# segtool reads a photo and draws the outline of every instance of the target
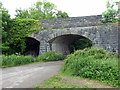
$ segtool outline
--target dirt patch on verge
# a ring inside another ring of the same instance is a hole
[[[79,77],[79,79],[68,76],[64,75],[62,75],[63,79],[64,79],[72,84],[83,86],[88,86],[90,88],[115,88],[104,84],[103,84],[100,82],[94,80],[84,79],[80,79]]]

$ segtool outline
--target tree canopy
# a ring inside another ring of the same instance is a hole
[[[59,10],[58,11],[56,7],[53,3],[47,2],[43,0],[43,1],[36,2],[33,6],[25,10],[17,9],[16,12],[17,12],[16,17],[19,18],[27,18],[39,20],[47,19],[58,18],[64,18],[68,17],[68,14],[65,12],[63,12]]]
[[[2,50],[7,50],[9,48],[7,42],[6,42],[9,37],[9,32],[11,25],[10,27],[11,19],[9,13],[8,15],[8,10],[3,7],[1,1],[0,4],[0,10],[1,14],[0,12],[1,16],[0,14],[2,20],[1,21],[2,26],[1,24],[2,34]]]
[[[119,22],[120,21],[120,17],[119,19],[118,15],[120,13],[120,9],[118,7],[118,3],[119,5],[120,1],[116,1],[112,2],[108,1],[106,5],[107,10],[106,11],[102,13],[103,17],[102,23],[103,22],[104,23],[108,23]]]

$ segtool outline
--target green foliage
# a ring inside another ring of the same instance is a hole
[[[26,56],[17,54],[15,55],[16,54],[8,55],[2,55],[2,58],[0,62],[2,62],[2,66],[0,67],[5,67],[16,66],[20,65],[33,63],[37,62],[48,61],[55,61],[62,60],[66,57],[64,55],[58,54],[54,52],[46,52],[46,53],[35,58],[31,56]]]
[[[2,55],[2,60],[3,58],[2,63],[2,67],[16,66],[19,65],[27,64],[31,63],[36,62],[36,59],[34,57],[30,56],[17,55],[13,55],[5,56],[7,55]]]
[[[15,16],[22,19],[23,18],[30,18],[28,11],[26,10],[17,9],[16,12],[18,14]]]
[[[57,10],[55,5],[54,4],[43,0],[44,1],[39,1],[37,2],[31,7],[27,10],[23,10],[19,9],[16,10],[17,14],[16,17],[19,18],[27,18],[39,20],[47,19],[58,18],[63,18],[68,17],[67,13],[60,11]]]
[[[85,78],[96,79],[98,80],[107,82],[112,85],[118,87],[119,83],[118,82],[119,78],[118,67],[118,57],[115,53],[109,52],[103,49],[95,47],[91,47],[93,48],[90,48],[82,50],[77,50],[77,51],[73,53],[75,54],[68,55],[66,59],[65,58],[65,62],[62,69],[62,72],[65,73],[75,76],[80,76]]]
[[[65,18],[69,17],[67,13],[66,12],[58,11],[56,14],[57,18]]]
[[[9,36],[6,38],[5,42],[3,42],[3,49],[2,47],[3,51],[3,55],[4,54],[8,53],[7,54],[19,53],[23,54],[24,51],[26,47],[25,44],[25,40],[24,38],[31,34],[31,33],[36,32],[40,30],[38,20],[30,19],[13,19],[11,22],[10,26],[12,27],[9,29],[9,32],[7,32]]]
[[[0,22],[1,26],[0,24],[0,31],[3,33],[1,34],[0,35],[3,35],[1,36],[2,38],[2,44],[3,42],[2,47],[0,47],[1,48],[4,50],[7,50],[9,48],[5,43],[7,39],[8,37],[9,39],[9,30],[11,26],[10,25],[11,21],[10,16],[8,13],[8,10],[3,7],[1,1],[0,4],[0,12],[3,12],[1,13],[0,14],[0,20],[1,18]]]
[[[109,0],[106,5],[107,9],[106,11],[102,13],[103,17],[102,23],[103,22],[104,23],[109,23],[118,22],[119,20],[118,13],[119,15],[120,11],[118,8],[118,3],[119,5],[120,1],[113,2],[109,2]]]
[[[70,83],[72,82],[65,81],[67,80],[62,77],[64,76],[57,74],[59,75],[55,75],[53,76],[49,79],[40,84],[40,85],[34,87],[37,88],[51,88],[53,89],[51,90],[55,90],[52,88],[87,88],[89,88],[84,86],[82,87],[79,85],[75,85]]]
[[[37,60],[40,61],[38,60],[43,61],[55,61],[62,60],[66,57],[64,55],[56,53],[57,52],[51,51],[49,52],[47,52],[39,56],[38,56]]]
[[[2,13],[1,17],[2,19],[1,24],[2,22],[2,28],[1,26],[2,32],[2,53],[5,54],[21,53],[23,53],[25,49],[25,39],[23,39],[33,32],[36,32],[40,30],[39,25],[41,24],[37,22],[39,21],[32,19],[11,19],[9,13],[8,15],[8,10],[3,7],[1,1],[0,3],[0,10]]]
[[[71,43],[70,50],[72,52],[76,51],[74,50],[79,50],[93,46],[92,45],[92,41],[86,38],[82,38],[76,41],[72,44]]]

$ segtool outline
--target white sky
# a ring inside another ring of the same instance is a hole
[[[55,4],[56,5],[58,10],[64,11],[67,12],[70,17],[85,16],[94,15],[98,15],[102,13],[102,12],[106,10],[106,1],[109,1],[107,0],[46,0],[48,1]],[[14,17],[15,13],[16,14],[15,10],[20,8],[25,9],[31,7],[32,5],[33,4],[38,1],[41,1],[39,0],[1,0],[2,3],[4,7],[8,9],[11,16],[12,17]]]

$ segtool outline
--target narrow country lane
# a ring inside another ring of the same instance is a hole
[[[63,61],[56,61],[52,62],[49,62],[37,63],[26,65],[19,66],[15,67],[3,68],[2,71],[2,75],[1,77],[0,75],[0,82],[2,82],[2,88],[31,88],[49,78],[53,75],[57,73],[60,69],[62,64],[63,64]],[[1,78],[2,77],[2,79]]]

